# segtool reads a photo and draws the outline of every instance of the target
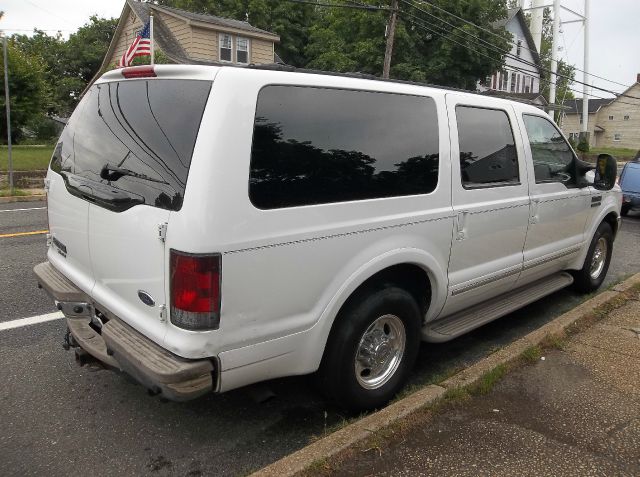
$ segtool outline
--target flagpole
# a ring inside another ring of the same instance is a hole
[[[152,10],[150,8],[150,60],[150,64],[154,66],[154,19]]]

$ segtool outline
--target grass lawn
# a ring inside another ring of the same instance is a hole
[[[20,145],[12,147],[13,170],[18,171],[46,170],[53,151],[53,146],[25,146]],[[8,170],[8,150],[7,146],[0,146],[0,170],[4,173]]]
[[[605,147],[601,148],[591,148],[588,154],[603,154],[601,153],[609,154],[619,159],[633,159],[638,151],[639,150],[634,149],[616,148]]]

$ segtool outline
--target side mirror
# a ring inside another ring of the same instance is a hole
[[[608,154],[600,154],[597,159],[594,182],[594,188],[605,191],[611,190],[614,187],[617,175],[617,163],[614,157]]]

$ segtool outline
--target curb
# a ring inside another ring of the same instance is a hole
[[[416,392],[333,433],[253,473],[250,477],[276,477],[293,476],[307,469],[315,463],[336,455],[348,447],[368,438],[373,434],[418,410],[439,400],[449,390],[468,387],[476,383],[488,372],[500,365],[507,365],[516,361],[527,348],[539,345],[549,338],[561,335],[569,328],[588,318],[601,307],[614,304],[620,298],[627,302],[626,292],[640,284],[640,272],[618,284],[611,290],[602,292],[537,329],[437,385],[429,385]]]
[[[7,203],[23,202],[40,201],[44,201],[47,195],[43,194],[33,194],[35,195],[18,196],[4,197],[0,197],[0,204]]]

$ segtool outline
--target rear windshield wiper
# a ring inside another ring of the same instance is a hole
[[[107,164],[100,170],[100,177],[105,180],[112,181],[116,181],[124,176],[128,176],[137,178],[153,182],[165,184],[170,184],[163,180],[154,178],[144,174],[138,173],[129,169],[116,167]]]

